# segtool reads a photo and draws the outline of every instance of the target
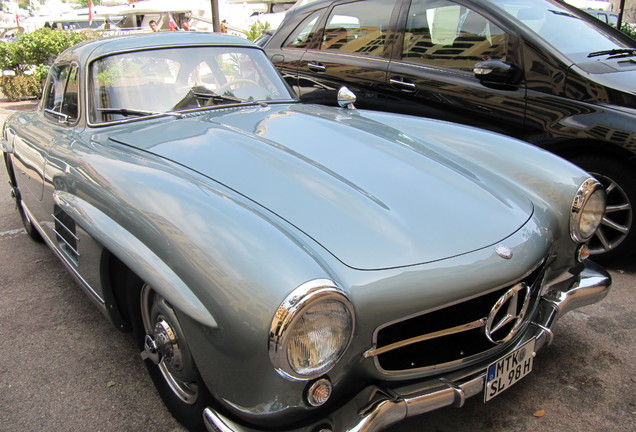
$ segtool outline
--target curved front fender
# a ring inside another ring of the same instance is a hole
[[[57,191],[54,195],[55,202],[99,242],[122,261],[131,270],[150,285],[173,305],[203,325],[216,329],[218,325],[214,318],[201,302],[168,265],[132,234],[98,209],[82,199],[67,192]]]

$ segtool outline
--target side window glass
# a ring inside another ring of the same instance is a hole
[[[319,16],[322,11],[318,11],[306,18],[295,30],[285,42],[284,46],[288,48],[307,48],[315,33]]]
[[[441,0],[413,0],[410,8],[405,32],[402,59],[408,61],[468,71],[472,71],[475,64],[481,60],[494,59],[505,60],[508,40],[508,36],[504,31],[481,15],[472,10],[449,1]]]
[[[396,0],[371,0],[369,1],[348,3],[334,7],[330,15],[325,28],[321,44],[321,50],[331,50],[375,56],[382,56],[384,48],[390,19]]]
[[[43,104],[46,116],[58,122],[64,122],[71,123],[78,119],[79,111],[79,102],[78,91],[79,87],[78,76],[78,69],[77,65],[64,65],[60,66],[53,66],[49,74],[49,80],[43,96]]]

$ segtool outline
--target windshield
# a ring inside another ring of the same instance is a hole
[[[294,98],[262,51],[253,48],[239,47],[216,47],[189,47],[138,51],[102,57],[91,63],[89,77],[91,97],[89,110],[91,123],[96,124],[123,120],[162,113],[171,113],[234,104],[249,104],[288,101]]]
[[[614,37],[610,32],[598,27],[593,24],[582,19],[573,14],[557,1],[549,0],[491,0],[491,2],[524,24],[548,42],[560,52],[574,61],[583,61],[589,53],[617,49],[621,49],[633,47]]]

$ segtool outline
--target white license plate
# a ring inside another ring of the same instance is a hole
[[[485,403],[509,388],[525,376],[532,371],[535,345],[535,340],[534,338],[504,357],[493,363],[488,367],[484,395]]]

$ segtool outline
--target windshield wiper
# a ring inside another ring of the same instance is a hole
[[[613,49],[594,52],[590,53],[587,57],[589,58],[606,55],[613,56],[617,55],[620,56],[627,56],[636,55],[636,49],[632,48],[623,48],[619,49]]]
[[[212,99],[213,103],[216,104],[222,102],[233,102],[242,103],[247,101],[233,96],[227,95],[221,95],[213,92],[196,90],[192,87],[191,92],[194,97],[198,99],[203,99],[207,100]]]
[[[183,118],[182,114],[173,112],[159,112],[143,110],[138,109],[122,108],[97,108],[97,111],[108,114],[120,114],[126,116],[138,116],[161,115],[169,115],[174,116],[178,118]]]

